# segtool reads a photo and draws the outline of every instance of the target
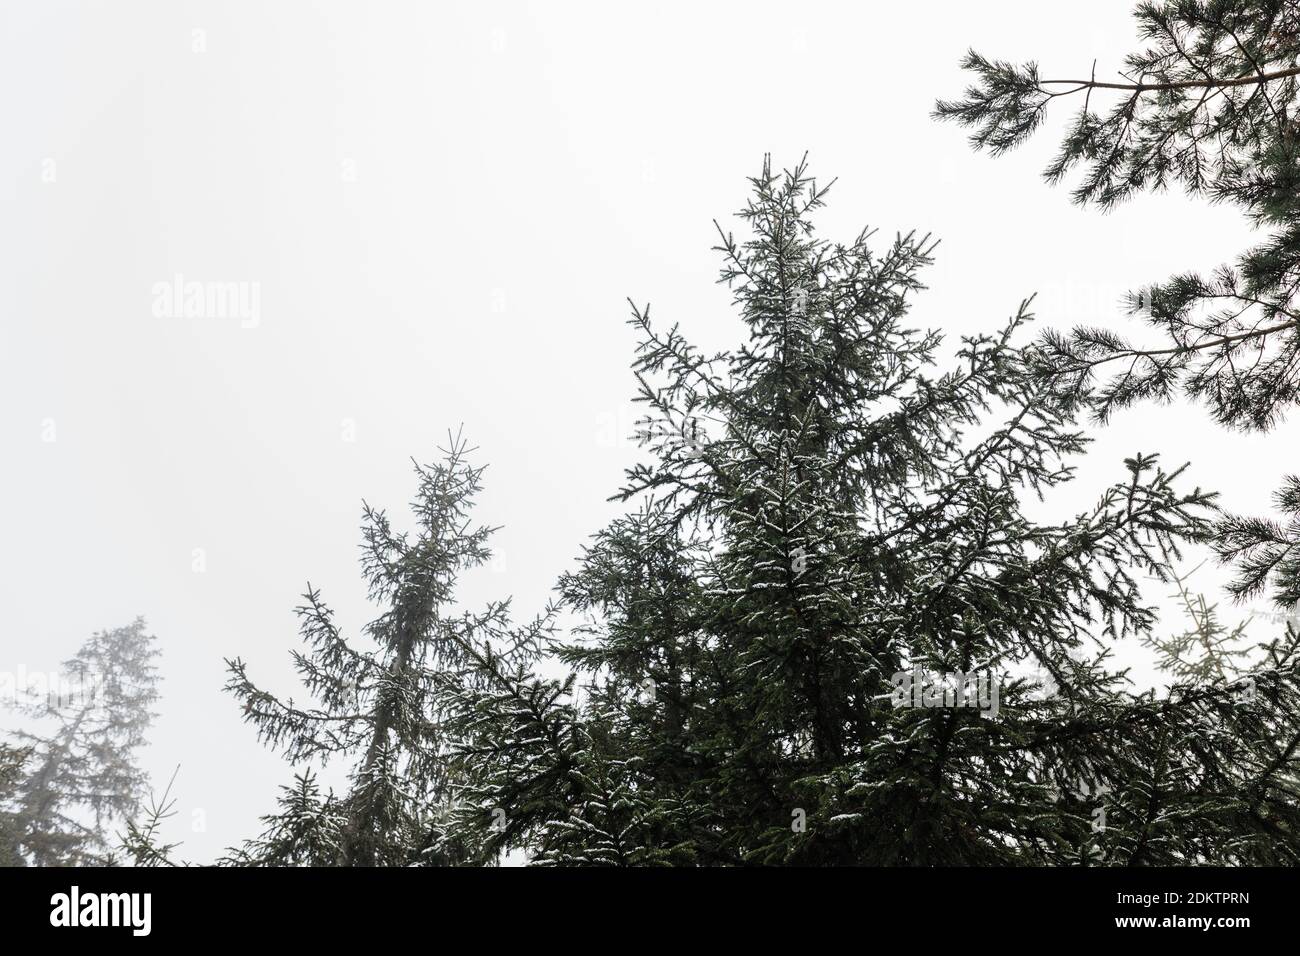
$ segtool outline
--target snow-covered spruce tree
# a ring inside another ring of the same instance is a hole
[[[1094,508],[1058,525],[1035,524],[1021,511],[1021,498],[1070,479],[1068,459],[1086,446],[1074,425],[1075,399],[1048,386],[1014,338],[1029,319],[1024,306],[998,334],[964,339],[951,371],[939,372],[941,337],[914,329],[906,317],[932,246],[908,234],[875,255],[865,231],[846,246],[816,238],[810,218],[826,194],[799,168],[778,176],[765,164],[742,216],[752,233],[742,242],[725,233],[719,250],[749,336],[738,350],[710,356],[696,351],[676,327],[661,331],[635,306],[631,321],[643,339],[635,366],[652,454],[630,472],[620,497],[641,504],[598,534],[561,588],[567,605],[587,614],[589,624],[557,648],[586,687],[495,666],[494,691],[462,694],[459,749],[475,805],[502,808],[497,846],[523,846],[543,863],[971,864],[1296,859],[1295,810],[1274,787],[1273,723],[1295,720],[1296,678],[1284,668],[1258,676],[1257,709],[1241,708],[1232,687],[1134,696],[1106,663],[1109,645],[1153,626],[1137,578],[1162,575],[1181,542],[1204,540],[1213,497],[1196,489],[1184,494],[1150,456],[1136,455]],[[931,674],[999,677],[1028,664],[1048,674],[1056,696],[1017,676],[997,683],[996,707],[945,706]],[[927,688],[914,707],[897,692],[914,673]]]
[[[261,834],[229,852],[222,860],[223,864],[241,866],[308,866],[331,865],[339,862],[342,833],[349,820],[339,801],[332,793],[322,793],[310,769],[296,775],[292,786],[282,786],[277,811],[262,817],[264,828]]]
[[[447,681],[449,725],[454,728],[453,766],[462,782],[459,798],[451,807],[439,836],[459,851],[464,862],[493,863],[508,849],[526,850],[530,862],[540,865],[646,865],[696,862],[699,854],[679,836],[699,811],[658,785],[643,754],[653,744],[652,729],[636,721],[637,708],[628,709],[610,684],[584,688],[589,697],[582,699],[575,672],[560,680],[537,675],[538,647],[516,642],[506,653],[468,643],[472,663]]]
[[[30,752],[23,775],[8,800],[12,854],[38,866],[111,864],[114,860],[113,829],[133,817],[147,788],[148,776],[137,764],[138,751],[146,744],[146,734],[154,716],[151,708],[158,698],[155,638],[146,632],[144,619],[138,617],[131,625],[95,633],[62,668],[61,681],[43,697],[25,708],[34,716],[56,725],[47,735],[22,730],[13,736]]]
[[[1077,167],[1085,169],[1073,200],[1109,208],[1139,192],[1181,185],[1188,193],[1239,206],[1267,238],[1209,276],[1188,272],[1132,294],[1130,311],[1160,332],[1165,341],[1151,347],[1135,344],[1106,328],[1079,328],[1067,335],[1050,333],[1042,341],[1043,370],[1063,389],[1088,400],[1101,421],[1116,409],[1149,398],[1165,400],[1180,392],[1206,405],[1218,421],[1234,428],[1262,430],[1272,427],[1300,398],[1300,122],[1300,6],[1291,0],[1167,0],[1139,3],[1134,13],[1144,48],[1126,58],[1120,78],[1097,80],[1095,67],[1087,79],[1043,78],[1034,62],[1019,66],[969,53],[964,64],[978,79],[961,100],[938,103],[936,115],[974,128],[971,143],[999,155],[1019,145],[1040,127],[1053,101],[1076,101],[1080,107],[1045,177],[1058,183]],[[1224,517],[1216,545],[1222,557],[1240,561],[1235,593],[1245,597],[1265,590],[1272,579],[1274,600],[1285,608],[1300,603],[1300,479],[1290,477],[1277,497],[1289,521]]]
[[[284,789],[278,812],[266,817],[264,834],[232,852],[228,861],[239,864],[404,865],[450,863],[467,854],[444,829],[459,786],[449,768],[444,681],[464,668],[472,641],[505,647],[517,642],[535,642],[548,623],[545,617],[518,631],[509,626],[509,601],[494,603],[478,614],[457,612],[453,604],[459,573],[483,564],[490,556],[487,544],[492,528],[470,525],[469,512],[484,470],[467,462],[471,449],[456,435],[435,465],[415,467],[420,486],[411,506],[417,523],[414,535],[394,531],[386,514],[364,505],[362,566],[371,598],[384,609],[364,630],[371,648],[353,647],[337,629],[333,613],[310,584],[298,612],[307,652],[294,652],[295,664],[316,705],[306,706],[273,695],[250,682],[243,660],[227,660],[230,676],[227,687],[243,704],[245,719],[257,727],[260,739],[279,749],[292,764],[351,760],[350,789],[343,797],[321,792],[311,773],[298,774],[293,787]],[[472,676],[457,686],[473,687]]]

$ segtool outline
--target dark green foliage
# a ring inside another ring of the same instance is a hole
[[[134,818],[147,787],[147,776],[135,762],[154,714],[150,709],[158,698],[154,638],[146,633],[143,618],[127,626],[94,634],[62,668],[62,686],[26,707],[33,716],[56,724],[48,734],[20,731],[14,737],[31,752],[24,766],[26,773],[8,795],[5,808],[11,840],[6,853],[39,866],[104,865],[115,861],[110,840],[113,826]]]
[[[999,153],[1018,145],[1039,127],[1049,106],[1058,99],[1083,100],[1046,175],[1053,183],[1080,169],[1074,201],[1109,207],[1141,191],[1180,186],[1189,193],[1238,206],[1267,234],[1264,240],[1209,276],[1187,273],[1131,294],[1131,311],[1164,334],[1168,344],[1146,349],[1106,329],[1078,328],[1069,334],[1049,333],[1041,338],[1037,364],[1064,394],[1089,403],[1098,420],[1141,399],[1167,400],[1180,392],[1206,405],[1221,424],[1244,429],[1270,429],[1300,398],[1300,312],[1295,301],[1300,278],[1300,129],[1295,116],[1300,84],[1300,7],[1288,0],[1175,0],[1139,3],[1135,13],[1143,49],[1127,57],[1120,81],[1042,78],[1036,65],[1013,66],[970,53],[964,65],[978,78],[962,100],[938,103],[936,115],[973,127],[972,144]],[[1263,588],[1272,572],[1277,602],[1285,607],[1300,598],[1300,536],[1294,523],[1284,529],[1272,522],[1230,519],[1221,527],[1222,553],[1245,557],[1237,592],[1248,594]],[[1281,494],[1292,500],[1294,477]]]
[[[645,759],[630,744],[646,731],[628,720],[622,708],[610,704],[608,689],[586,688],[594,696],[579,707],[574,674],[561,681],[535,677],[527,668],[537,658],[517,653],[511,662],[486,650],[477,657],[478,681],[452,692],[459,736],[456,765],[465,782],[460,801],[446,817],[443,839],[460,847],[467,862],[490,863],[507,849],[524,849],[538,865],[648,865],[697,862],[694,847],[679,842],[677,836],[700,811],[662,791]]]
[[[1275,496],[1276,507],[1288,517],[1285,524],[1271,519],[1232,517],[1222,522],[1215,548],[1223,559],[1236,561],[1241,573],[1232,587],[1239,596],[1250,596],[1263,591],[1271,578],[1275,583],[1274,599],[1278,605],[1293,611],[1300,606],[1300,478],[1290,475]]]
[[[1213,496],[1177,490],[1179,475],[1138,454],[1092,510],[1056,524],[1035,524],[1021,510],[1022,497],[1071,479],[1069,460],[1086,446],[1074,423],[1076,403],[1039,374],[1015,339],[1030,318],[1023,307],[998,334],[963,340],[950,371],[939,371],[941,339],[906,318],[932,245],[901,236],[877,256],[865,231],[847,246],[816,238],[811,217],[825,195],[802,168],[778,175],[765,165],[742,217],[751,234],[741,242],[722,232],[723,273],[746,325],[746,342],[735,351],[703,356],[675,326],[662,332],[635,306],[631,322],[643,338],[635,366],[650,455],[630,471],[620,498],[639,504],[596,536],[560,589],[567,605],[586,620],[552,650],[575,671],[566,678],[537,678],[526,660],[477,655],[478,685],[455,692],[456,764],[470,808],[450,829],[489,853],[520,846],[539,863],[622,865],[665,863],[919,864],[1253,862],[1296,859],[1295,822],[1279,786],[1290,759],[1275,743],[1296,732],[1294,654],[1257,674],[1254,709],[1242,709],[1236,686],[1176,687],[1166,696],[1132,694],[1106,661],[1113,642],[1149,633],[1155,619],[1136,577],[1163,578],[1181,543],[1207,539]],[[893,706],[893,680],[912,669],[988,675],[1000,688],[1000,709]]]
[[[346,812],[333,794],[322,794],[312,774],[309,770],[296,776],[292,787],[282,787],[277,812],[263,817],[264,830],[260,836],[231,851],[222,862],[227,865],[248,866],[306,866],[329,865],[340,861],[341,843],[348,821]]]
[[[257,726],[259,738],[280,750],[292,764],[344,759],[352,762],[350,791],[344,796],[321,795],[313,777],[304,773],[282,796],[280,812],[267,817],[264,836],[231,853],[233,862],[323,865],[404,865],[455,862],[438,820],[441,806],[455,798],[458,784],[449,771],[448,716],[442,684],[468,665],[474,642],[535,642],[545,620],[521,631],[509,630],[509,603],[494,603],[478,615],[457,612],[453,605],[458,574],[487,562],[489,528],[471,526],[468,513],[480,485],[482,469],[468,465],[466,444],[457,436],[434,466],[415,466],[420,488],[411,506],[418,526],[413,537],[393,530],[386,513],[364,506],[362,566],[371,599],[384,607],[364,631],[373,650],[353,647],[335,626],[333,612],[310,586],[298,611],[306,653],[294,652],[295,665],[317,706],[304,706],[275,696],[251,683],[242,660],[228,661],[230,690],[242,703],[246,720]]]

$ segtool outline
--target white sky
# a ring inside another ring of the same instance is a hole
[[[1229,259],[1249,237],[1241,214],[1174,195],[1142,198],[1109,215],[1076,208],[1037,177],[1057,144],[1052,129],[1001,161],[969,152],[964,131],[929,119],[933,100],[965,89],[957,61],[968,46],[1007,60],[1038,59],[1047,75],[1107,74],[1135,44],[1128,1],[1078,2],[818,3],[59,3],[0,6],[0,433],[3,437],[0,670],[50,671],[92,632],[145,614],[163,649],[164,697],[146,761],[160,787],[179,763],[177,818],[169,833],[198,862],[254,832],[291,770],[257,743],[223,686],[222,656],[244,656],[255,678],[290,693],[295,604],[310,578],[352,634],[369,617],[356,559],[361,498],[401,515],[414,487],[408,458],[431,459],[447,430],[462,424],[490,467],[479,516],[501,530],[497,565],[467,581],[467,600],[514,593],[519,617],[537,611],[583,541],[615,512],[606,502],[632,458],[632,332],[623,325],[629,295],[708,349],[738,344],[741,329],[717,276],[712,219],[728,222],[767,150],[784,166],[809,150],[815,174],[840,178],[821,221],[823,235],[848,240],[862,223],[941,236],[938,263],[913,315],[955,336],[993,328],[1035,291],[1042,323],[1112,322],[1125,289]],[[1100,435],[1076,482],[1046,513],[1073,515],[1122,473],[1122,457],[1157,450],[1233,507],[1262,512],[1286,467],[1296,428],[1265,436],[1227,435],[1197,408],[1132,410]],[[155,317],[152,288],[179,273],[189,280],[259,283],[260,322]],[[206,573],[192,571],[194,549],[204,549]]]

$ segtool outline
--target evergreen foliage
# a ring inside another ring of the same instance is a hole
[[[965,338],[946,372],[938,333],[917,330],[907,316],[933,244],[906,234],[875,253],[866,230],[845,246],[816,237],[811,219],[826,195],[801,165],[778,175],[765,163],[741,216],[750,233],[740,241],[719,228],[726,281],[745,324],[746,340],[737,350],[706,356],[634,305],[630,322],[641,336],[636,372],[649,452],[617,496],[636,506],[597,534],[559,590],[585,623],[550,647],[570,674],[543,680],[524,662],[477,656],[478,685],[454,688],[455,764],[472,812],[453,817],[451,830],[487,855],[515,846],[546,864],[918,864],[1296,862],[1296,807],[1287,782],[1298,721],[1293,650],[1258,672],[1249,708],[1233,686],[1176,685],[1167,695],[1134,694],[1108,662],[1111,647],[1156,623],[1135,576],[1163,578],[1182,544],[1207,540],[1214,499],[1138,453],[1090,511],[1052,525],[1029,520],[1021,499],[1065,483],[1086,441],[1074,422],[1078,402],[1038,373],[1035,354],[1014,341],[1031,319],[1025,305],[995,334]],[[895,706],[897,680],[917,668],[924,674],[988,675],[1001,690],[998,710],[945,706],[933,678],[920,706]],[[1050,675],[1051,693],[1021,674],[1029,667]],[[486,826],[486,807],[498,808],[496,828]]]
[[[470,524],[469,511],[484,469],[468,464],[470,450],[458,435],[449,442],[441,460],[429,466],[415,465],[419,488],[411,506],[417,527],[413,535],[395,531],[386,513],[363,504],[362,568],[370,597],[383,611],[363,629],[368,646],[354,648],[337,628],[333,612],[310,585],[298,610],[305,652],[293,652],[294,663],[315,704],[304,705],[275,696],[251,683],[243,660],[228,660],[228,689],[242,703],[245,720],[257,727],[259,738],[282,752],[292,764],[351,760],[350,787],[344,797],[322,792],[310,771],[297,775],[293,786],[284,788],[278,812],[265,818],[265,833],[230,853],[230,863],[387,866],[455,862],[439,821],[459,790],[448,761],[447,706],[442,684],[466,666],[473,641],[535,643],[547,620],[516,630],[509,626],[509,602],[495,602],[477,614],[457,611],[453,605],[458,574],[488,561],[490,528]]]
[[[63,682],[43,698],[26,704],[32,715],[57,725],[48,735],[23,730],[13,734],[19,744],[30,752],[25,764],[26,772],[8,794],[5,809],[9,838],[6,855],[38,866],[103,865],[114,863],[113,826],[134,818],[147,786],[147,774],[136,764],[137,751],[146,744],[146,734],[154,716],[150,708],[158,700],[155,638],[146,632],[144,619],[138,618],[130,625],[94,634],[62,668]]]
[[[1140,192],[1180,186],[1189,193],[1240,207],[1266,238],[1208,276],[1188,271],[1130,295],[1130,312],[1161,332],[1165,343],[1145,348],[1105,328],[1082,327],[1068,334],[1048,333],[1041,338],[1041,368],[1062,391],[1089,402],[1098,420],[1141,399],[1167,400],[1180,392],[1206,405],[1217,421],[1234,428],[1262,430],[1272,427],[1300,397],[1300,135],[1296,112],[1300,83],[1300,7],[1289,0],[1167,0],[1139,3],[1134,11],[1143,48],[1127,57],[1120,81],[1086,79],[1044,79],[1036,64],[1013,65],[970,52],[963,63],[977,78],[963,99],[938,103],[935,115],[973,128],[972,145],[1000,154],[1019,145],[1042,125],[1048,109],[1056,100],[1082,101],[1045,176],[1053,184],[1081,169],[1073,200],[1108,208]],[[1300,480],[1292,475],[1279,493],[1279,505],[1291,520],[1285,525],[1265,519],[1225,518],[1217,546],[1222,557],[1242,559],[1234,594],[1252,596],[1273,584],[1273,598],[1284,607],[1300,599]]]
[[[1239,207],[1263,233],[1260,242],[1208,276],[1189,272],[1132,293],[1129,308],[1164,338],[1151,347],[1099,326],[1034,334],[1030,299],[989,331],[951,342],[912,314],[937,245],[929,236],[823,238],[815,225],[832,185],[763,160],[734,232],[717,223],[720,275],[738,319],[734,348],[708,353],[630,301],[642,452],[612,496],[620,513],[591,536],[557,586],[558,604],[516,626],[508,598],[468,611],[459,604],[460,576],[487,563],[492,530],[471,518],[484,470],[459,434],[432,464],[416,463],[410,532],[363,501],[361,571],[374,616],[352,639],[310,582],[296,611],[302,646],[291,655],[306,701],[265,690],[241,658],[227,659],[227,688],[260,741],[283,756],[292,776],[254,835],[217,861],[228,866],[459,866],[497,864],[513,855],[538,866],[955,865],[1300,865],[1300,624],[1257,646],[1175,570],[1188,546],[1207,546],[1235,567],[1234,598],[1268,593],[1281,608],[1300,608],[1300,476],[1284,478],[1273,519],[1222,514],[1215,496],[1147,450],[1134,450],[1081,513],[1042,519],[1090,446],[1084,428],[1138,402],[1191,398],[1228,428],[1271,430],[1300,399],[1300,6],[1283,0],[1148,0],[1135,8],[1143,48],[1127,57],[1121,80],[1043,78],[1038,68],[967,54],[975,85],[935,113],[970,128],[973,146],[1001,155],[1032,137],[1057,99],[1082,101],[1045,176],[1054,184],[1075,175],[1074,202],[1108,209],[1140,193],[1172,188]],[[137,761],[158,700],[154,642],[142,621],[94,635],[63,668],[68,688],[28,707],[54,729],[0,743],[0,865],[184,865],[162,832],[175,811],[171,782],[156,800]],[[1150,648],[1170,686],[1140,691],[1114,659],[1120,646]],[[1146,592],[1148,580],[1175,586],[1187,626],[1168,634]],[[340,794],[321,783],[322,771],[341,764],[348,773]]]

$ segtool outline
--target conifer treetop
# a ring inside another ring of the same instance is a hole
[[[1156,619],[1137,578],[1164,575],[1184,543],[1205,541],[1215,511],[1213,494],[1182,487],[1183,468],[1165,472],[1152,454],[1133,454],[1091,510],[1053,524],[1030,521],[1021,499],[1073,479],[1071,461],[1087,444],[1074,419],[1081,405],[1035,372],[1035,355],[1016,340],[1030,319],[1026,303],[994,334],[968,337],[945,359],[941,337],[908,318],[934,243],[905,233],[875,253],[868,229],[847,245],[819,239],[812,218],[826,196],[802,163],[780,173],[766,160],[743,210],[744,237],[719,228],[722,280],[731,286],[746,338],[737,349],[703,355],[676,324],[663,329],[635,304],[630,321],[642,336],[633,366],[646,454],[629,471],[617,496],[629,509],[594,536],[559,591],[581,622],[551,645],[569,676],[550,680],[497,668],[493,691],[461,695],[459,760],[475,805],[501,808],[504,836],[538,863],[589,865],[796,863],[1044,863],[1297,858],[1295,839],[1278,843],[1252,813],[1293,834],[1275,743],[1294,722],[1295,680],[1289,657],[1257,679],[1259,710],[1240,713],[1231,687],[1179,685],[1162,697],[1133,693],[1108,658],[1114,642],[1149,633]],[[997,714],[967,708],[895,705],[894,682],[912,673],[987,674],[1001,696]],[[1097,792],[1113,793],[1105,835],[1093,830]],[[1054,695],[1023,674],[1027,666],[1050,675]]]

